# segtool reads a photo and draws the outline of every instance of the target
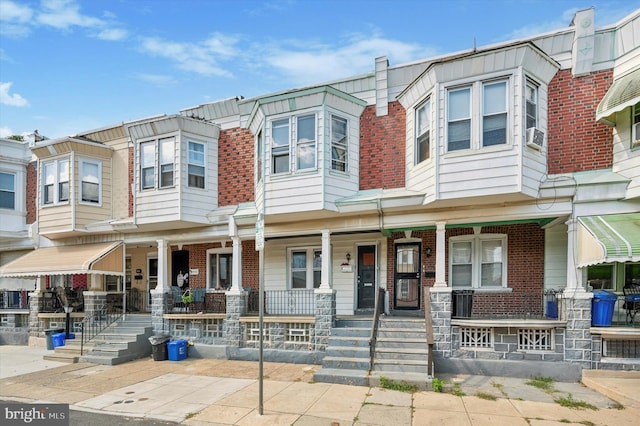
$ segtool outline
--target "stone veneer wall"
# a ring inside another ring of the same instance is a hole
[[[336,290],[316,290],[314,295],[315,301],[315,332],[312,338],[312,346],[314,351],[325,351],[327,346],[331,328],[335,326],[336,310]]]
[[[452,305],[452,289],[448,287],[444,288],[434,287],[430,289],[431,302],[432,324],[434,343],[434,357],[449,358],[452,354],[452,329],[451,325]]]
[[[584,368],[590,368],[591,364],[592,350],[592,339],[590,331],[591,323],[591,301],[590,294],[586,294],[577,298],[565,298],[563,301],[564,313],[566,321],[565,350],[564,357],[566,361],[576,362]]]
[[[245,291],[240,294],[236,294],[226,293],[226,317],[223,328],[224,332],[224,336],[227,345],[235,347],[240,347],[243,339],[242,332],[242,328],[240,322],[240,317],[246,313],[247,296]]]

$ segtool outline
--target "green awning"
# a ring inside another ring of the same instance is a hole
[[[598,121],[602,120],[609,124],[615,124],[615,119],[614,114],[623,110],[628,107],[640,102],[640,68],[639,68],[615,80],[598,106],[596,112],[596,118]]]
[[[629,213],[627,214],[616,214],[596,216],[587,216],[578,218],[579,223],[577,241],[578,266],[582,267],[595,264],[614,262],[640,262],[640,213]]]

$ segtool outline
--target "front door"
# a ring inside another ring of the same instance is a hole
[[[357,303],[357,309],[373,309],[375,302],[376,275],[375,246],[371,245],[372,246],[358,246],[358,251],[357,292],[358,296]]]
[[[158,267],[158,258],[148,258],[147,273],[147,309],[151,312],[152,299],[151,295],[151,291],[155,289],[157,285]]]
[[[395,257],[394,286],[395,300],[394,309],[409,309],[414,310],[420,308],[420,243],[396,244]]]

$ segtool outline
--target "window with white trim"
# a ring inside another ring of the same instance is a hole
[[[80,159],[80,199],[82,203],[97,204],[101,204],[101,162],[84,159]]]
[[[532,82],[528,80],[526,85],[525,92],[525,108],[526,120],[525,127],[526,129],[538,127],[538,86]]]
[[[331,169],[340,172],[348,172],[348,121],[344,118],[333,115],[331,117]]]
[[[172,187],[174,185],[175,141],[175,137],[170,137],[157,140],[148,141],[140,143],[140,181],[142,190],[149,189]]]
[[[507,236],[502,234],[481,234],[477,235],[451,237],[449,243],[449,274],[452,287],[457,288],[506,288],[506,274]]]
[[[430,154],[430,112],[430,99],[427,99],[427,101],[417,108],[415,116],[416,124],[415,162],[417,164],[429,158]]]
[[[232,284],[232,254],[230,249],[211,249],[207,251],[207,289],[220,289],[227,290],[231,288]]]
[[[446,96],[447,106],[447,152],[469,149],[479,149],[490,146],[507,144],[509,119],[508,106],[509,85],[507,79],[480,81],[469,85],[449,88]],[[482,111],[474,111],[479,106]]]
[[[298,171],[302,171],[316,168],[316,117],[314,113],[308,115],[304,115],[275,120],[271,122],[271,174],[281,174]],[[292,164],[296,169],[291,170]],[[290,162],[293,155],[294,161]],[[295,128],[295,132],[290,130]]]
[[[321,279],[322,257],[322,253],[321,249],[315,248],[304,248],[302,249],[294,249],[290,250],[290,269],[289,273],[290,279],[290,288],[295,289],[311,289],[320,287]]]
[[[483,110],[482,133],[482,147],[490,146],[502,144],[506,144],[507,140],[507,86],[506,81],[498,81],[483,84]]]
[[[44,163],[42,167],[42,204],[55,204],[69,201],[69,159],[65,158]]]
[[[16,190],[15,185],[16,177],[14,173],[0,172],[0,209],[15,210],[16,198]]]
[[[196,142],[190,141],[188,143],[188,186],[196,188],[205,188],[205,144]]]
[[[632,112],[633,111],[631,135],[631,148],[640,148],[640,103],[638,103],[633,106]]]

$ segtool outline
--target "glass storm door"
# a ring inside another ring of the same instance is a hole
[[[395,300],[394,298],[394,309],[420,309],[420,243],[411,243],[409,244],[397,244],[395,251],[394,290]]]

